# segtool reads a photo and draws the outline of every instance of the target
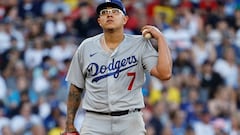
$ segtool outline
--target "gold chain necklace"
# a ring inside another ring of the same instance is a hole
[[[104,49],[105,50],[110,53],[113,53],[114,49],[109,48],[106,43],[104,36],[102,36],[103,47]]]

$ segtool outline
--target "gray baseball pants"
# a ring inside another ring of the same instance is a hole
[[[145,127],[144,121],[143,120],[142,113],[141,111],[139,112],[134,112],[124,115],[119,116],[115,116],[105,115],[88,112],[87,111],[80,131],[80,135],[145,135],[146,132]]]

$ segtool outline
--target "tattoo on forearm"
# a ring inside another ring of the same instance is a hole
[[[68,94],[67,110],[67,124],[66,122],[67,126],[72,126],[73,126],[73,122],[74,122],[75,115],[77,111],[81,101],[81,98],[82,90],[73,85],[71,85],[70,87],[69,96]],[[72,127],[68,127],[70,128]]]

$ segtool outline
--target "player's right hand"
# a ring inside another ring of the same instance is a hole
[[[81,135],[76,131],[72,132],[66,132],[59,134],[62,135]]]
[[[162,35],[163,36],[161,32],[157,27],[150,25],[147,25],[143,26],[141,30],[144,37],[147,38],[155,38],[156,40],[161,39],[162,39]]]

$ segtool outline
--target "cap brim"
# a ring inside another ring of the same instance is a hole
[[[124,10],[118,5],[114,3],[110,2],[105,2],[107,3],[103,3],[98,6],[96,11],[97,11],[98,16],[99,15],[101,10],[107,8],[108,7],[117,8],[121,10],[122,11]]]

